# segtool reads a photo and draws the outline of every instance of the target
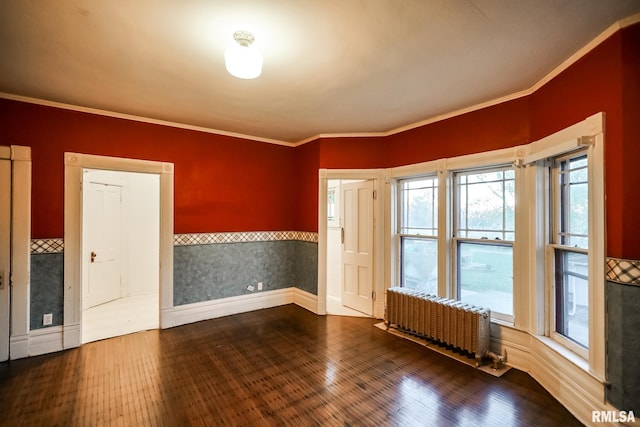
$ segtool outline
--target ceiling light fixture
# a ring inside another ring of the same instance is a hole
[[[243,79],[253,79],[259,76],[262,70],[263,58],[261,54],[256,48],[251,46],[255,39],[253,35],[247,31],[235,31],[233,37],[238,44],[229,47],[225,52],[225,63],[227,71],[234,76]]]

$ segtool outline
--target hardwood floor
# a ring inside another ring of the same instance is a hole
[[[562,426],[581,425],[578,421],[527,374],[514,370],[496,378],[374,327],[374,319],[315,315],[293,305],[289,305],[167,329],[142,332],[87,344],[73,350],[0,364],[0,425],[5,426],[219,426],[415,426],[459,425],[480,426]]]

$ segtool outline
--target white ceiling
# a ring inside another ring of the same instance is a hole
[[[639,0],[199,0],[65,0],[45,1],[1,0],[0,5],[0,93],[62,103],[286,142],[296,142],[319,134],[384,132],[527,90],[615,22],[640,11]],[[253,32],[264,57],[263,75],[255,80],[240,80],[226,73],[223,58],[225,48],[232,42],[232,33],[242,28]]]

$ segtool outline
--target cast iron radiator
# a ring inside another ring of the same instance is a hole
[[[490,310],[468,305],[459,301],[440,297],[401,287],[392,287],[387,290],[386,299],[385,320],[387,328],[394,326],[403,331],[432,340],[474,355],[478,366],[483,358],[490,353]]]

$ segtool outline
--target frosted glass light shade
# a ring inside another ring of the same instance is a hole
[[[243,79],[252,79],[257,77],[261,74],[263,62],[263,58],[260,52],[256,49],[250,46],[237,45],[229,47],[225,52],[225,63],[227,71],[234,76]]]

